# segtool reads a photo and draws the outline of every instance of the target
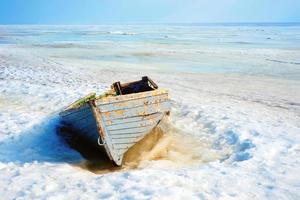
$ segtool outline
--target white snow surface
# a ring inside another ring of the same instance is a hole
[[[105,67],[96,67],[98,62],[58,57],[43,47],[33,47],[20,44],[1,44],[0,50],[0,199],[173,199],[300,199],[300,82],[297,78],[290,79],[272,76],[219,72],[192,73],[179,71],[161,71],[141,65],[140,71],[137,64],[130,64],[121,68],[116,67],[119,63],[104,62]],[[171,123],[168,133],[177,146],[165,147],[163,142],[159,143],[165,151],[165,156],[160,159],[143,159],[135,169],[125,169],[111,173],[97,174],[80,168],[75,164],[83,161],[80,154],[68,147],[56,133],[56,129],[59,123],[58,113],[62,108],[78,98],[94,90],[99,94],[109,88],[111,83],[120,80],[121,82],[139,79],[144,75],[148,75],[161,87],[169,89],[172,100]],[[292,50],[291,56],[295,59],[300,55],[298,50]],[[274,50],[276,54],[268,53],[269,57],[281,55],[281,50]],[[244,59],[257,60],[245,51]],[[298,73],[292,77],[299,77]]]

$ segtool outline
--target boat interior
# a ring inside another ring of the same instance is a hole
[[[158,87],[149,77],[145,76],[141,78],[143,79],[141,80],[122,84],[119,82],[115,82],[112,86],[116,93],[116,95],[123,95],[135,93],[150,91],[157,89],[158,89]]]

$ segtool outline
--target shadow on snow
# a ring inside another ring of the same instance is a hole
[[[58,128],[60,121],[58,116],[51,116],[44,119],[41,123],[34,125],[16,136],[13,136],[0,142],[0,162],[11,162],[23,164],[33,162],[38,162],[71,163],[78,162],[81,158],[80,154],[70,148],[69,147],[58,134]]]

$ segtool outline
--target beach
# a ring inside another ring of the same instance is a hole
[[[181,199],[300,199],[300,177],[299,173],[300,157],[300,26],[279,24],[267,25],[250,24],[246,25],[130,25],[74,26],[0,26],[0,194],[3,199]],[[101,93],[108,89],[113,82],[138,80],[145,75],[149,76],[161,87],[169,90],[172,102],[169,130],[165,139],[159,141],[161,157],[147,157],[139,162],[135,169],[125,169],[110,173],[97,174],[77,166],[85,160],[80,154],[67,146],[57,134],[57,128],[60,122],[58,114],[63,108],[79,98],[91,92]]]

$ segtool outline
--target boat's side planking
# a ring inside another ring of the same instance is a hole
[[[85,138],[87,138],[90,142],[95,143],[96,143],[99,136],[98,135],[95,118],[94,118],[90,105],[87,103],[76,109],[69,110],[65,112],[60,113],[60,115],[65,123],[66,123],[71,131],[73,131],[73,134],[79,134]]]
[[[163,90],[156,90],[147,92],[111,97],[105,100],[101,99],[96,101],[96,105],[101,115],[101,124],[103,128],[105,136],[105,142],[110,152],[114,162],[118,165],[121,165],[124,153],[133,145],[140,140],[156,126],[167,112],[170,110],[170,102],[167,91]]]

